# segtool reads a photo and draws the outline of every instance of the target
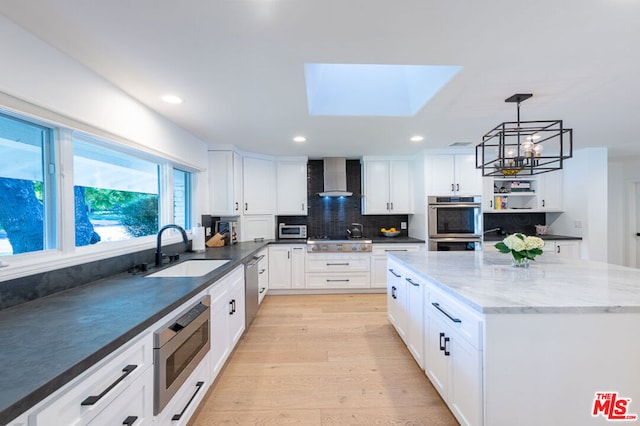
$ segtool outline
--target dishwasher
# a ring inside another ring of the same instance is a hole
[[[248,329],[257,314],[259,303],[259,269],[258,265],[260,261],[265,255],[254,256],[245,263],[245,325],[246,329]]]

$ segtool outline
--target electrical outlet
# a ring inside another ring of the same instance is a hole
[[[583,226],[583,225],[582,221],[578,220],[577,219],[574,223],[575,228],[582,228]]]
[[[406,230],[407,228],[407,222],[401,222],[401,228],[402,230]]]

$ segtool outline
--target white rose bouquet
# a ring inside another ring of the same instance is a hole
[[[520,261],[523,259],[535,260],[535,256],[543,254],[542,248],[544,247],[544,242],[541,238],[525,235],[520,233],[516,233],[507,236],[502,242],[495,244],[495,247],[502,253],[511,253],[515,261]]]

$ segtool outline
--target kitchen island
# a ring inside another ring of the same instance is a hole
[[[602,263],[541,256],[527,269],[512,268],[509,255],[487,250],[483,252],[444,252],[388,253],[390,279],[396,292],[402,278],[410,283],[409,289],[421,284],[424,310],[422,329],[424,340],[423,365],[425,372],[459,421],[464,424],[507,425],[567,425],[606,424],[608,419],[634,420],[640,409],[640,270]],[[405,340],[411,350],[416,341],[410,325]]]

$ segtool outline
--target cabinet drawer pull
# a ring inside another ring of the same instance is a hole
[[[415,282],[410,278],[406,278],[406,282],[407,281],[414,286],[419,287],[420,285],[420,284]]]
[[[328,263],[327,261],[326,266],[349,266],[350,264],[349,262],[339,263]]]
[[[399,278],[400,277],[402,276],[397,274],[396,274],[394,270],[392,269],[388,269],[388,271],[392,273],[394,276]]]
[[[118,384],[123,380],[133,371],[137,368],[137,365],[126,365],[122,370],[123,374],[115,381],[98,395],[96,396],[90,396],[80,403],[84,406],[89,405],[93,405],[96,403],[109,392]]]
[[[450,356],[450,352],[447,347],[449,345],[446,345],[450,342],[450,338],[449,337],[445,337],[444,340],[444,355],[446,356]]]
[[[383,251],[388,252],[406,252],[409,250],[407,249],[386,249]]]
[[[122,424],[125,425],[129,426],[133,425],[138,418],[137,416],[128,416],[123,422]]]
[[[266,269],[262,269],[259,271],[259,275],[264,274],[266,271]]]
[[[260,288],[259,292],[260,294],[265,292],[266,288],[265,287],[261,287],[263,288]]]
[[[189,406],[203,386],[205,382],[201,381],[200,381],[196,383],[196,390],[183,409],[179,414],[175,414],[172,418],[172,421],[176,421],[180,420]]]
[[[432,302],[432,305],[441,312],[445,315],[452,321],[456,323],[461,323],[462,321],[458,318],[456,318],[454,317],[442,308],[440,307],[439,303],[435,302]]]
[[[439,348],[441,351],[445,350],[445,346],[443,342],[443,338],[445,337],[445,333],[441,332],[440,334],[439,332]]]
[[[348,282],[351,280],[347,279],[326,279],[326,282]]]

